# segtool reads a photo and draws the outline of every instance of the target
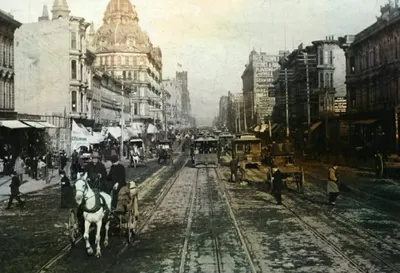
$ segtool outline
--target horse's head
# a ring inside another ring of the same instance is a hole
[[[87,178],[87,174],[86,172],[83,176],[79,173],[78,173],[76,182],[75,183],[75,189],[76,191],[75,196],[75,200],[78,205],[81,205],[84,201],[87,194],[90,189],[90,188],[86,180]]]

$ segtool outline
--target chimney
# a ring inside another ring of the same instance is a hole
[[[38,19],[39,22],[44,21],[49,21],[49,15],[47,5],[45,5],[43,6],[42,17],[41,15]]]

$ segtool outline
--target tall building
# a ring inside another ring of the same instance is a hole
[[[218,124],[220,128],[227,128],[228,124],[228,114],[229,100],[229,96],[222,96],[221,98],[220,96],[219,107],[219,119]]]
[[[191,112],[191,107],[190,96],[188,88],[188,78],[187,71],[184,71],[180,72],[176,72],[176,79],[181,86],[181,90],[182,92],[181,97],[182,101],[181,103],[182,107],[182,111],[183,115],[187,117],[190,116]]]
[[[169,94],[169,96],[166,100],[167,106],[166,104],[167,123],[170,129],[180,129],[182,121],[182,102],[181,95],[182,93],[181,86],[176,79],[163,79],[162,86],[163,90]]]
[[[71,16],[66,0],[55,0],[53,4],[51,21],[46,7],[44,7],[42,15],[37,22],[23,24],[15,33],[15,88],[16,92],[15,99],[15,109],[19,114],[36,115],[61,128],[59,137],[63,143],[60,148],[70,151],[70,120],[74,119],[76,123],[89,127],[94,127],[92,108],[93,93],[91,89],[92,83],[92,74],[91,67],[96,56],[86,50],[86,31],[89,25],[84,18]]]
[[[234,104],[235,118],[236,126],[235,124],[236,132],[237,133],[241,133],[243,130],[244,132],[244,119],[245,115],[244,114],[243,95],[242,93],[239,93],[234,95]]]
[[[14,65],[14,33],[17,28],[21,26],[21,23],[17,21],[10,15],[0,10],[0,119],[16,119],[15,104],[15,97],[14,80],[15,76]]]
[[[103,24],[93,36],[93,28],[89,29],[89,38],[90,46],[94,51],[97,57],[95,67],[100,70],[110,72],[112,76],[116,77],[124,82],[125,87],[129,87],[131,104],[131,117],[132,121],[146,122],[150,121],[154,122],[162,119],[162,94],[161,90],[162,74],[162,54],[160,48],[153,46],[148,35],[139,27],[139,18],[134,6],[127,0],[110,0],[104,13]]]
[[[273,84],[273,71],[279,67],[278,60],[279,62],[279,55],[269,55],[263,52],[258,53],[254,49],[249,56],[249,61],[242,75],[245,116],[246,116],[245,124],[246,130],[258,124],[262,124],[271,119],[275,101],[272,90]]]

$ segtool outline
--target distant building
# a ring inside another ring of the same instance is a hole
[[[249,56],[249,61],[242,75],[243,88],[244,108],[246,118],[245,121],[245,130],[258,124],[263,124],[269,119],[271,119],[273,110],[275,104],[275,100],[272,87],[273,87],[273,71],[279,67],[278,60],[279,62],[279,55],[269,55],[263,52],[257,53],[254,49]]]
[[[169,129],[180,129],[182,122],[182,104],[181,94],[182,96],[181,84],[178,83],[176,79],[163,79],[162,86],[163,90],[169,94],[166,101],[167,105],[166,104],[167,124]]]
[[[227,128],[228,124],[228,114],[229,100],[229,96],[222,96],[221,98],[220,96],[219,107],[219,119],[218,124],[220,128]]]
[[[183,123],[185,124],[185,127],[193,127],[192,123],[194,120],[191,115],[192,115],[191,110],[191,106],[190,93],[188,87],[188,75],[187,71],[178,72],[177,70],[176,75],[176,80],[180,86],[181,88],[181,96],[182,114],[184,119]]]
[[[0,10],[0,119],[16,119],[15,104],[15,88],[14,80],[15,76],[14,65],[14,33],[17,28],[21,26],[21,23],[17,21],[10,15]]]
[[[95,67],[100,70],[110,72],[111,76],[123,81],[125,86],[131,90],[130,94],[131,102],[131,120],[144,123],[149,121],[153,123],[162,119],[162,94],[161,90],[162,74],[162,53],[160,48],[153,46],[148,35],[139,27],[139,18],[135,8],[129,0],[110,0],[105,12],[102,25],[95,34],[93,24],[89,30],[88,37],[89,46],[95,53],[97,57]]]
[[[234,131],[237,133],[242,133],[240,132],[244,131],[244,119],[245,115],[244,114],[243,95],[244,94],[240,93],[234,95],[234,103],[235,119],[236,123],[235,126],[236,130]]]

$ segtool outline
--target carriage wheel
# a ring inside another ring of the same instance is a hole
[[[75,245],[75,241],[78,233],[78,223],[75,211],[74,210],[70,210],[70,214],[68,220],[68,228],[70,241],[73,246]]]
[[[374,157],[376,158],[375,161],[375,169],[376,177],[378,178],[382,178],[383,176],[383,172],[384,168],[382,156],[379,154],[378,154]]]

